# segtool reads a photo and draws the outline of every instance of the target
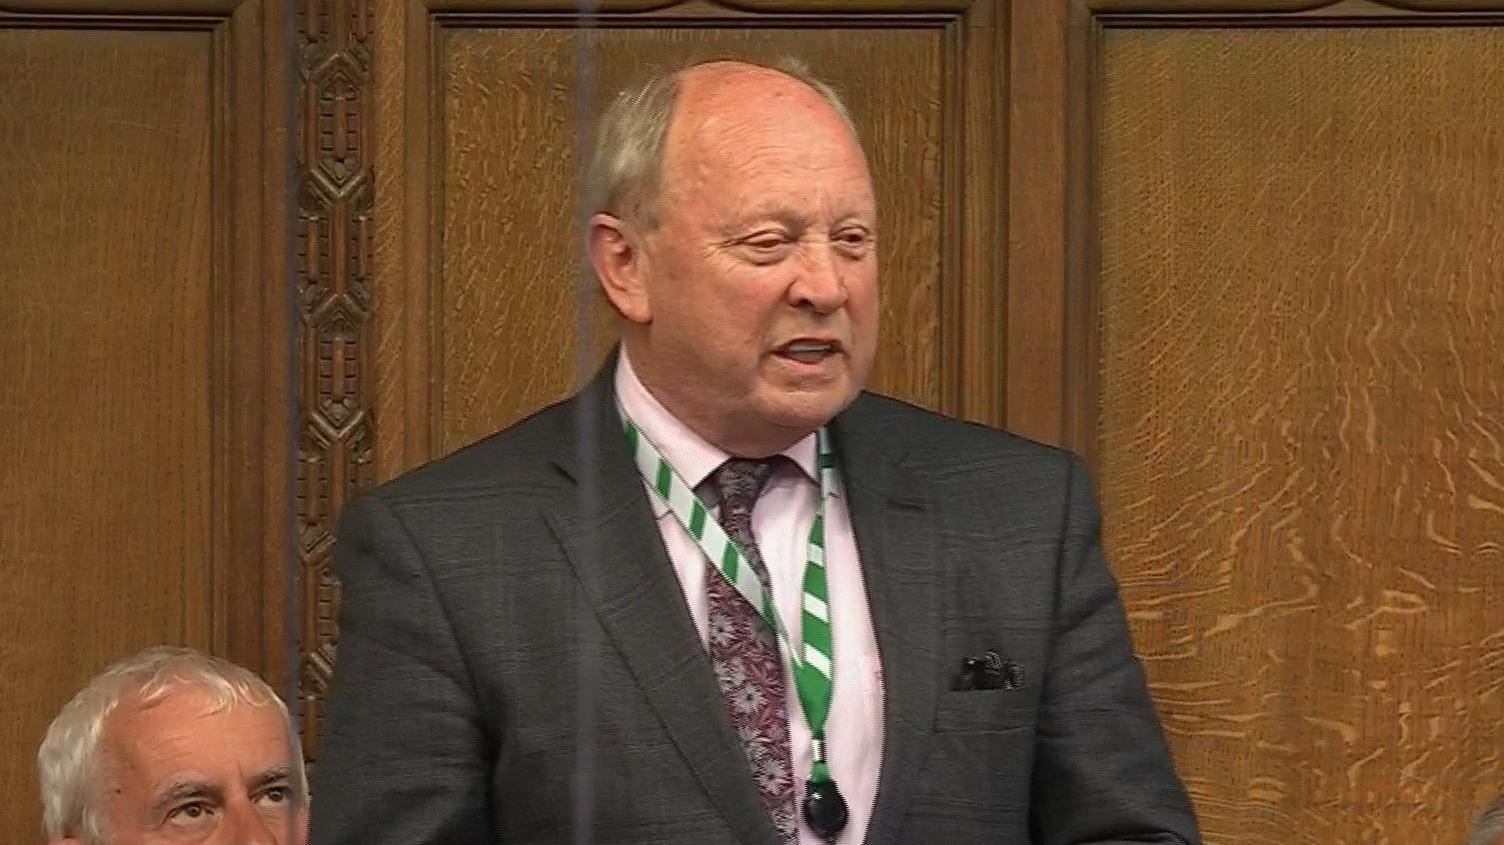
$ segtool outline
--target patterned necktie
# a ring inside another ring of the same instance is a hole
[[[724,580],[715,567],[706,567],[708,650],[715,675],[732,723],[740,737],[754,779],[776,830],[787,844],[795,842],[797,821],[788,724],[788,709],[783,664],[775,636],[748,601]],[[710,479],[720,495],[720,522],[729,537],[743,550],[746,561],[769,591],[771,582],[752,533],[751,516],[754,504],[775,467],[775,459],[755,460],[733,458],[721,466]]]

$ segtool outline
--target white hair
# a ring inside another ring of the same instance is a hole
[[[857,132],[843,99],[833,86],[815,75],[804,62],[788,56],[768,64],[739,60],[721,59],[695,62],[670,72],[659,74],[618,94],[603,115],[597,128],[595,145],[585,188],[594,212],[605,212],[636,222],[650,229],[656,226],[662,167],[667,137],[686,72],[705,65],[727,61],[772,70],[806,85],[824,99],[857,137]]]
[[[145,706],[158,702],[174,691],[188,688],[207,693],[213,713],[239,705],[258,706],[275,705],[285,721],[292,755],[292,782],[300,801],[307,801],[307,785],[299,738],[285,704],[265,682],[253,672],[221,658],[187,648],[155,646],[114,663],[90,681],[61,710],[50,726],[37,754],[43,813],[43,835],[49,840],[75,836],[92,845],[102,845],[107,834],[102,810],[101,745],[109,715],[126,699]]]
[[[1477,819],[1471,835],[1467,841],[1467,845],[1497,845],[1504,841],[1504,795],[1500,795],[1484,809]]]

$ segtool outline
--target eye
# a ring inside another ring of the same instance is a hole
[[[286,786],[274,786],[265,790],[259,797],[264,802],[275,804],[281,804],[289,802],[293,796],[290,788]]]
[[[774,233],[767,233],[754,236],[744,241],[745,245],[758,250],[771,250],[776,249],[784,245],[788,242],[784,236]]]
[[[775,263],[787,255],[791,248],[792,240],[786,233],[775,231],[761,231],[738,241],[737,245],[745,256],[754,263],[763,264]]]
[[[839,231],[833,240],[837,248],[849,257],[860,258],[870,252],[873,242],[872,234],[864,228],[850,228]]]
[[[172,824],[181,825],[190,825],[206,819],[212,815],[214,809],[207,801],[194,801],[174,807],[167,815],[167,821]]]

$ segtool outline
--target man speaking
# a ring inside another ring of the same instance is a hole
[[[603,119],[591,176],[597,210],[589,224],[589,260],[622,321],[621,345],[594,382],[574,398],[361,498],[344,515],[335,561],[345,589],[338,656],[314,794],[313,845],[481,845],[523,843],[1187,843],[1200,841],[1131,647],[1115,584],[1100,554],[1095,498],[1083,466],[1067,453],[861,392],[878,344],[878,218],[866,156],[835,92],[798,68],[776,69],[729,61],[694,65],[621,95]]]

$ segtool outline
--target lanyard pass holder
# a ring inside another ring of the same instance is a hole
[[[806,784],[806,793],[803,805],[803,814],[812,831],[830,845],[834,845],[836,838],[846,826],[849,818],[847,805],[830,773],[826,760],[823,736],[817,736],[813,741],[814,759],[810,776]]]
[[[801,632],[803,652],[796,650],[769,599],[766,589],[750,566],[743,566],[743,552],[716,521],[708,517],[708,509],[663,455],[619,405],[628,444],[643,480],[702,549],[706,559],[757,611],[792,664],[796,689],[813,737],[813,763],[803,804],[803,816],[812,831],[830,845],[850,821],[847,805],[836,786],[825,757],[824,727],[831,701],[834,652],[829,622],[823,613],[813,616],[814,622],[803,625]],[[810,532],[806,562],[803,575],[803,604],[806,616],[811,616],[810,606],[829,608],[829,592],[825,572],[825,501],[835,479],[835,459],[827,430],[821,427],[816,435],[820,491]]]

